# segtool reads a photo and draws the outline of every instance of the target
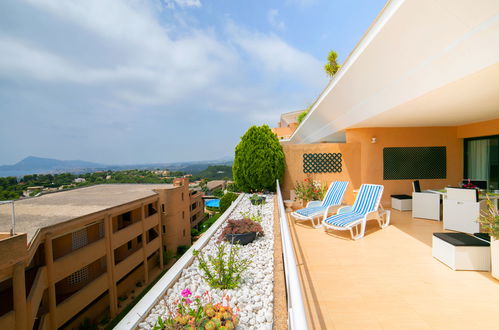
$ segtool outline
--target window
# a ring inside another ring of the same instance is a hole
[[[192,203],[191,206],[191,211],[195,209],[197,207],[197,203],[195,202],[196,203]]]
[[[139,235],[137,238],[137,242],[138,244],[142,242],[142,235]]]
[[[132,241],[128,241],[127,245],[128,249],[128,250],[132,249]]]
[[[494,136],[466,139],[464,141],[464,179],[470,179],[474,181],[485,181],[484,184],[488,189],[495,190],[499,189],[499,135]]]
[[[88,266],[86,266],[81,269],[69,275],[69,284],[71,285],[75,285],[77,284],[88,280]]]
[[[99,225],[98,230],[99,228],[99,236],[100,238],[104,237],[104,222],[100,222]]]
[[[131,211],[127,212],[123,214],[122,215],[122,220],[125,222],[130,222],[131,220],[131,212],[129,212]]]
[[[163,225],[162,226],[163,233],[166,233],[166,227],[167,226]]]
[[[161,204],[161,209],[164,214],[165,212],[165,204]]]
[[[197,216],[197,214],[194,214],[191,218],[191,222],[194,222],[196,220]]]
[[[182,191],[181,196],[182,202],[184,199],[184,194]]]
[[[72,250],[76,250],[88,244],[88,240],[87,231],[86,229],[83,229],[72,233]]]
[[[182,219],[185,219],[185,211],[182,211]]]

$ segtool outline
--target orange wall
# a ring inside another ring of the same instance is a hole
[[[329,184],[332,180],[349,180],[350,184],[345,198],[347,202],[351,203],[353,199],[351,189],[358,189],[362,183],[381,184],[385,186],[382,202],[385,206],[390,206],[390,194],[412,194],[412,180],[383,180],[383,147],[406,147],[445,146],[447,151],[447,179],[428,179],[420,180],[422,189],[434,189],[457,184],[463,177],[463,139],[457,137],[458,127],[423,127],[421,128],[367,128],[351,129],[346,131],[346,143],[342,144],[332,143],[301,145],[282,145],[285,153],[286,169],[283,181],[283,190],[284,198],[289,198],[289,190],[293,188],[296,182],[302,180],[307,176],[303,172],[303,153],[334,152],[341,152],[343,156],[343,173],[314,174],[313,178]],[[376,143],[371,143],[372,137],[376,137]],[[470,131],[474,128],[465,128]]]
[[[341,144],[326,143],[322,144],[311,144],[289,145],[283,145],[283,149],[285,156],[286,167],[282,185],[282,192],[285,199],[290,199],[290,190],[294,188],[296,182],[302,182],[308,176],[303,171],[303,153],[342,153],[342,173],[323,173],[311,174],[312,178],[328,184],[333,181],[349,181],[350,184],[345,196],[347,202],[352,203],[354,199],[352,190],[354,186],[358,187],[361,183],[360,178],[360,149],[358,144]]]
[[[485,136],[495,135],[499,135],[499,119],[482,122],[471,124],[460,126],[457,127],[457,138],[465,138]]]

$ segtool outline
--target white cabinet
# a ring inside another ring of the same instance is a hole
[[[480,226],[477,220],[480,214],[481,208],[485,207],[485,201],[477,202],[477,193],[475,190],[467,189],[447,188],[447,195],[443,203],[443,211],[444,229],[452,230],[472,234],[480,231]]]
[[[413,192],[412,207],[412,214],[413,218],[421,218],[435,220],[440,221],[440,195],[436,193],[420,192]]]
[[[448,199],[444,199],[443,206],[443,219],[444,229],[445,229],[468,233],[472,234],[480,231],[480,226],[477,220],[480,213],[480,203],[477,202],[452,200]]]

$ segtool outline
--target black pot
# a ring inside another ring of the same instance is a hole
[[[256,199],[250,199],[252,204],[255,205],[260,205],[264,203],[265,199],[265,197],[263,196],[261,196]]]
[[[256,232],[248,232],[250,233],[238,234],[226,234],[224,239],[233,244],[237,244],[244,245],[248,244],[252,242],[256,239]]]

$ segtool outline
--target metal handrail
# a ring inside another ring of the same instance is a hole
[[[288,316],[288,327],[293,330],[294,329],[307,330],[308,327],[299,278],[297,269],[297,265],[295,255],[285,211],[281,192],[278,179],[276,183],[277,189],[278,209],[279,215],[284,266],[287,296]]]

